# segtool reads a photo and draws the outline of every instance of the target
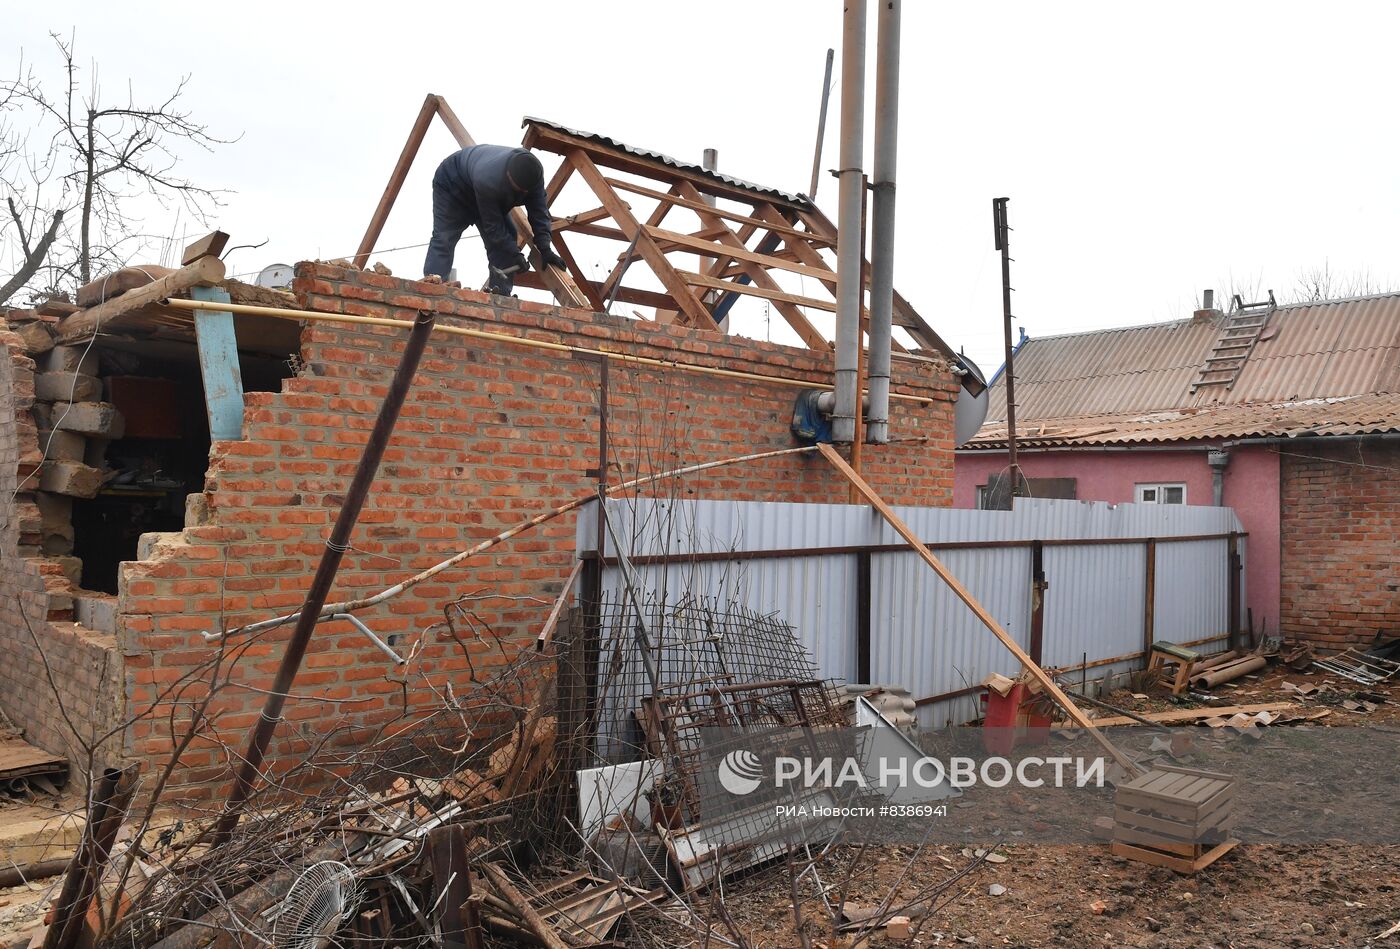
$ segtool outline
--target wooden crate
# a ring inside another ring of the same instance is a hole
[[[1115,798],[1115,826],[1112,853],[1188,874],[1198,872],[1235,847],[1240,842],[1229,835],[1234,823],[1236,782],[1231,775],[1159,764],[1151,771],[1117,787]]]

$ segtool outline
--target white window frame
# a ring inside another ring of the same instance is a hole
[[[1135,485],[1135,503],[1158,504],[1187,504],[1187,487],[1185,483],[1179,482],[1164,482],[1160,483],[1140,483]],[[1180,501],[1167,501],[1163,499],[1168,489],[1180,489]]]

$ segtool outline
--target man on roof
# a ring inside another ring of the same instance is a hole
[[[466,229],[475,224],[483,240],[489,263],[488,289],[494,294],[509,295],[514,287],[514,274],[529,270],[528,261],[518,248],[518,235],[509,213],[516,207],[525,207],[535,246],[545,266],[566,267],[565,262],[551,248],[550,218],[543,182],[543,168],[538,158],[525,148],[482,144],[461,149],[440,162],[433,179],[433,227],[424,266],[425,279],[446,280],[452,268],[456,244]]]

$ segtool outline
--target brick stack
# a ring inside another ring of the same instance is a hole
[[[1333,446],[1298,447],[1281,456],[1281,631],[1286,635],[1311,641],[1327,649],[1340,649],[1353,644],[1369,644],[1378,633],[1388,637],[1400,636],[1400,497],[1396,487],[1400,461],[1400,446],[1392,442],[1359,445],[1355,442],[1340,442]]]

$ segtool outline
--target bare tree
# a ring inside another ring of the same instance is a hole
[[[105,103],[97,65],[91,65],[85,77],[75,58],[74,41],[51,33],[62,67],[62,89],[54,96],[31,70],[22,66],[15,79],[0,85],[0,118],[22,116],[31,126],[22,135],[11,122],[0,126],[0,188],[5,192],[7,217],[0,238],[12,243],[12,255],[20,264],[0,288],[0,305],[44,270],[41,288],[52,292],[87,283],[97,270],[120,266],[150,238],[136,227],[141,197],[153,198],[163,210],[176,204],[201,223],[219,203],[220,192],[199,186],[175,172],[182,142],[208,151],[230,140],[217,138],[180,105],[189,77],[183,77],[163,99],[138,100],[129,83],[124,99],[112,104]]]

